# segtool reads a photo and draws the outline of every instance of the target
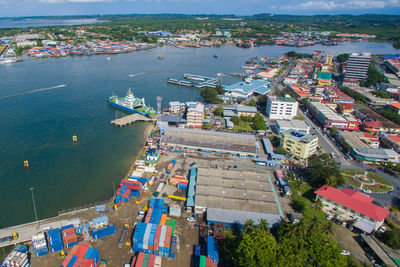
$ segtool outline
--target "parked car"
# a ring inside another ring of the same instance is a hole
[[[342,250],[340,254],[345,256],[349,256],[350,254],[350,252],[346,250]]]
[[[145,215],[145,213],[142,209],[141,211],[139,211],[137,218],[139,219],[143,219]]]
[[[382,233],[384,233],[386,231],[386,227],[384,226],[383,226],[379,228],[379,232]]]
[[[330,215],[326,217],[326,219],[331,220],[333,219],[333,216],[330,216]]]
[[[196,219],[192,217],[188,217],[186,220],[190,222],[195,222],[196,220]]]

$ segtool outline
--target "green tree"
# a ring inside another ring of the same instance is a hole
[[[257,102],[255,101],[257,100],[251,99],[250,100],[248,103],[249,106],[256,106]]]
[[[236,125],[238,125],[240,122],[240,118],[239,117],[235,115],[236,116],[232,116],[230,120]]]
[[[342,63],[348,60],[349,58],[349,54],[347,53],[343,53],[345,54],[341,54],[337,56],[337,61],[341,63]]]
[[[218,98],[216,89],[207,87],[208,88],[204,88],[200,93],[200,96],[203,98],[206,103],[213,104],[220,103],[222,99]]]
[[[265,109],[267,101],[267,96],[265,95],[259,95],[257,98],[257,107],[258,105],[261,109]]]
[[[266,124],[264,119],[260,113],[256,114],[252,119],[252,123],[251,125],[252,129],[257,130],[266,130]]]
[[[277,246],[276,241],[274,237],[264,225],[259,224],[259,226],[250,231],[245,231],[243,235],[242,239],[236,251],[237,252],[236,265],[239,266],[250,266],[254,267],[261,266],[274,266],[275,264]]]
[[[221,106],[219,106],[214,109],[214,114],[217,116],[222,116],[223,112],[223,107]]]
[[[338,133],[339,133],[337,128],[336,127],[332,127],[331,129],[330,127],[330,134],[334,137],[338,135]]]
[[[222,85],[220,84],[218,84],[215,88],[215,89],[219,95],[221,95],[225,94],[225,91]]]
[[[278,147],[275,149],[275,153],[284,155],[288,155],[289,153],[287,150],[282,147]]]
[[[385,77],[384,74],[380,73],[376,68],[371,65],[370,65],[368,69],[368,75],[366,80],[365,83],[366,86],[376,86],[376,85],[385,81]]]
[[[341,172],[340,174],[339,166],[335,160],[328,155],[329,154],[323,153],[325,154],[319,155],[314,154],[310,157],[308,161],[309,165],[306,171],[309,178],[310,183],[314,188],[318,188],[326,184],[336,187],[344,183],[344,181]]]

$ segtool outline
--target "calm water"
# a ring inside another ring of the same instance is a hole
[[[72,25],[76,25],[89,24],[105,22],[100,20],[94,19],[24,19],[20,20],[0,20],[0,28],[21,28],[38,27],[55,26]]]
[[[249,58],[255,56],[279,56],[292,49],[288,47],[268,46],[251,49],[241,49],[227,46],[221,48],[181,49],[165,46],[156,49],[112,56],[110,61],[106,60],[107,56],[75,57],[40,59],[24,58],[24,62],[8,65],[0,65],[0,193],[1,197],[0,214],[0,227],[27,222],[34,219],[31,196],[29,188],[34,187],[38,214],[40,218],[56,215],[58,210],[109,198],[113,193],[112,182],[118,182],[125,174],[144,141],[145,124],[137,124],[122,129],[111,127],[110,120],[125,114],[106,104],[106,98],[114,93],[120,96],[124,95],[129,87],[133,89],[134,94],[139,97],[145,97],[148,104],[154,107],[156,95],[163,96],[163,107],[170,101],[177,100],[183,101],[200,99],[198,89],[172,85],[165,82],[168,77],[180,78],[185,73],[214,76],[218,73],[241,72],[241,66]],[[398,53],[390,44],[378,43],[356,42],[333,47],[308,47],[297,50],[304,52],[320,50],[337,54],[345,52]],[[69,86],[31,93],[32,90],[51,87],[65,83]],[[230,84],[239,80],[232,77],[222,76],[222,84]],[[31,166],[27,171],[22,167],[25,159],[29,160]],[[76,133],[80,142],[74,145],[71,138]],[[166,56],[162,61],[156,58],[160,55]],[[16,94],[21,94],[15,97],[6,97]],[[130,78],[128,74],[138,74]],[[218,60],[212,57],[218,54]]]

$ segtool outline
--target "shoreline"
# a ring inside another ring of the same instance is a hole
[[[152,123],[143,122],[147,124],[144,133],[144,138],[145,138],[144,142],[141,146],[140,150],[139,150],[137,155],[133,158],[133,160],[129,166],[127,173],[125,175],[121,180],[125,178],[129,178],[131,173],[132,173],[135,168],[135,163],[143,152],[146,141],[149,137],[151,133],[156,127],[157,126]],[[114,195],[113,197],[115,197]]]

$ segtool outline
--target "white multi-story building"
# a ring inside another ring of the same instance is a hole
[[[194,102],[188,102],[186,103],[187,109],[187,126],[189,127],[198,128],[202,128],[202,125],[204,117],[204,106],[202,103]]]
[[[367,77],[368,69],[371,59],[371,54],[369,53],[364,53],[360,54],[356,53],[352,53],[349,57],[349,59],[347,63],[345,75],[345,80],[359,80],[357,81],[363,80]]]
[[[267,116],[271,119],[277,119],[290,120],[297,115],[298,102],[293,98],[289,97],[285,97],[269,96],[267,101],[266,110]]]
[[[179,113],[183,113],[185,111],[186,107],[185,103],[182,103],[178,101],[172,101],[174,102],[169,102],[169,112],[172,113],[176,114]]]

